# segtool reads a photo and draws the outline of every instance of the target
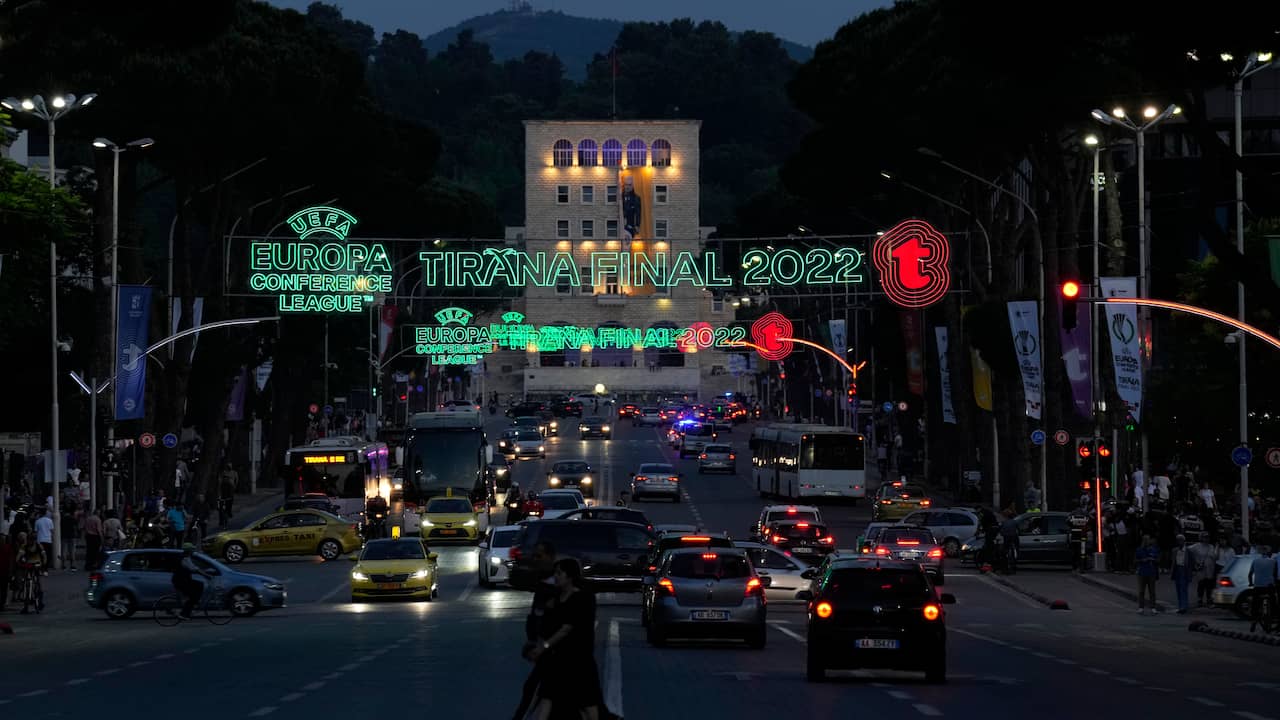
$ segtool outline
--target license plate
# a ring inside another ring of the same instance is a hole
[[[906,559],[917,559],[921,557],[921,554],[917,552],[903,552],[899,554],[899,558]]]
[[[794,552],[804,554],[810,554],[816,552],[815,548],[809,547],[805,547],[801,546],[793,549]]]
[[[840,492],[838,491],[824,491],[824,495],[829,496],[840,496]]]
[[[461,531],[454,529],[444,529],[439,531],[441,535],[456,535]]]
[[[894,639],[860,639],[855,642],[855,647],[859,649],[899,649],[900,645],[899,641]]]
[[[723,621],[729,619],[729,611],[724,611],[701,610],[703,611],[691,611],[691,620],[696,621]]]
[[[403,583],[378,583],[377,588],[381,590],[390,590],[403,589],[404,585]]]

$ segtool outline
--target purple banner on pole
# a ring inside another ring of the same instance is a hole
[[[1092,359],[1090,354],[1091,304],[1082,302],[1076,306],[1076,328],[1072,330],[1061,329],[1060,334],[1063,360],[1067,377],[1071,387],[1076,414],[1081,418],[1086,420],[1091,418]],[[1061,309],[1061,297],[1058,302]]]
[[[242,366],[230,394],[230,400],[227,408],[226,421],[231,422],[241,422],[244,418],[244,407],[247,397],[247,389],[249,382],[247,369]]]

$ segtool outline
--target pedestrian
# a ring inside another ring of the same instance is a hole
[[[882,443],[877,446],[877,463],[881,479],[887,477],[889,469],[888,448],[886,444]]]
[[[1201,487],[1198,494],[1199,500],[1204,508],[1211,511],[1216,509],[1216,499],[1215,494],[1208,482],[1204,482]]]
[[[540,685],[538,701],[533,716],[536,720],[550,720],[553,711],[576,711],[581,720],[598,720],[603,700],[594,652],[596,612],[595,595],[581,587],[581,567],[576,559],[564,558],[555,563],[555,586],[557,593],[550,606],[550,621],[545,629],[556,628],[549,636],[543,634],[529,654],[535,662],[545,658],[545,673]]]
[[[68,506],[62,515],[59,531],[61,546],[61,554],[63,562],[63,568],[72,571],[76,571],[75,558],[75,551],[79,534],[79,522],[73,507]]]
[[[1035,512],[1040,510],[1041,494],[1039,489],[1033,480],[1028,479],[1024,492],[1024,500],[1026,512]]]
[[[104,549],[112,551],[121,548],[126,536],[123,526],[114,509],[108,509],[106,512],[106,519],[103,523],[103,537]]]
[[[10,590],[10,585],[16,560],[17,548],[10,542],[8,534],[0,533],[0,612],[4,612]]]
[[[1178,609],[1177,614],[1187,614],[1189,607],[1188,591],[1192,576],[1192,555],[1186,543],[1185,535],[1177,534],[1171,553],[1171,578],[1175,587]]]
[[[208,522],[210,511],[207,503],[203,494],[197,494],[195,502],[191,509],[192,523],[189,531],[190,541],[198,547],[200,546],[202,539],[207,533]]]
[[[1020,540],[1019,525],[1015,515],[1010,509],[1005,511],[1006,518],[1001,525],[999,531],[1003,542],[1004,552],[1005,573],[1011,575],[1016,573],[1018,551],[1020,550]]]
[[[549,608],[557,593],[554,576],[556,553],[554,545],[546,540],[536,544],[531,555],[532,568],[539,578],[534,588],[534,596],[525,623],[525,639],[521,653],[522,657],[534,665],[522,687],[521,699],[512,720],[524,720],[533,704],[545,673],[545,663],[539,663],[532,654],[542,634],[549,634],[555,630],[547,627]]]
[[[84,566],[87,571],[97,570],[101,562],[101,555],[103,544],[103,536],[104,526],[99,511],[95,510],[86,516],[84,522],[85,559]]]
[[[1148,615],[1156,615],[1156,581],[1159,575],[1159,558],[1160,554],[1154,538],[1149,534],[1143,536],[1141,547],[1136,551],[1135,558],[1137,567],[1139,614]],[[1149,597],[1150,609],[1146,608]]]
[[[1277,559],[1272,556],[1270,546],[1260,544],[1257,556],[1253,559],[1248,576],[1249,586],[1255,590],[1251,599],[1251,621],[1250,632],[1254,632],[1258,624],[1263,622],[1262,611],[1265,599],[1269,617],[1266,623],[1275,624],[1277,596],[1276,590],[1277,568]],[[1263,632],[1269,632],[1270,628],[1264,623]]]
[[[228,523],[233,515],[233,504],[236,491],[237,493],[239,481],[238,475],[230,462],[225,462],[223,471],[220,476],[220,487],[222,499],[225,505],[224,510],[226,519],[220,522],[221,525]]]
[[[1220,575],[1236,560],[1236,552],[1230,543],[1229,538],[1224,535],[1218,539],[1218,545],[1215,563],[1215,576]]]
[[[1216,577],[1217,548],[1211,543],[1207,532],[1202,532],[1199,541],[1191,546],[1192,558],[1191,565],[1192,579],[1196,586],[1198,607],[1205,607],[1211,605],[1212,593]]]
[[[168,532],[169,546],[178,549],[182,547],[187,527],[187,521],[186,514],[181,503],[175,503],[165,514],[168,526]]]
[[[51,511],[47,511],[35,521],[35,533],[34,542],[38,543],[43,550],[45,560],[40,569],[44,576],[48,576],[48,567],[52,562],[54,547],[54,526]]]

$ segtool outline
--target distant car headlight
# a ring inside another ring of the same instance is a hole
[[[610,426],[606,425],[605,425],[601,427],[602,432],[609,432],[610,430]]]
[[[553,476],[549,478],[549,483],[552,485],[557,485],[560,483],[560,479],[557,477]]]
[[[361,581],[365,581],[369,580],[369,576],[364,573],[359,571],[353,571],[351,575],[353,580]]]
[[[412,573],[411,578],[414,579],[424,579],[428,577],[430,573],[427,569],[423,569]]]
[[[558,428],[558,422],[552,422],[551,424],[550,422],[550,427],[554,429],[557,428]]]
[[[425,527],[432,527],[435,525],[428,519],[423,518],[422,522],[422,526]]]
[[[540,453],[545,451],[545,446],[541,446],[541,444],[538,449]]]
[[[592,480],[590,476],[584,476],[581,481],[582,484],[591,484]]]
[[[281,583],[275,582],[265,583],[264,587],[269,590],[276,591],[283,591],[286,587]]]
[[[475,527],[478,525],[477,520],[473,518],[469,520],[462,524],[466,527]]]

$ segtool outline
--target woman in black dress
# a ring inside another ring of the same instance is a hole
[[[537,720],[549,720],[554,706],[559,716],[566,711],[575,712],[584,720],[597,720],[603,701],[594,653],[594,631],[596,608],[594,595],[580,588],[581,568],[575,559],[561,559],[555,565],[555,582],[558,594],[551,603],[545,628],[551,630],[531,652],[531,659],[536,661],[541,657],[546,668],[533,716]]]

